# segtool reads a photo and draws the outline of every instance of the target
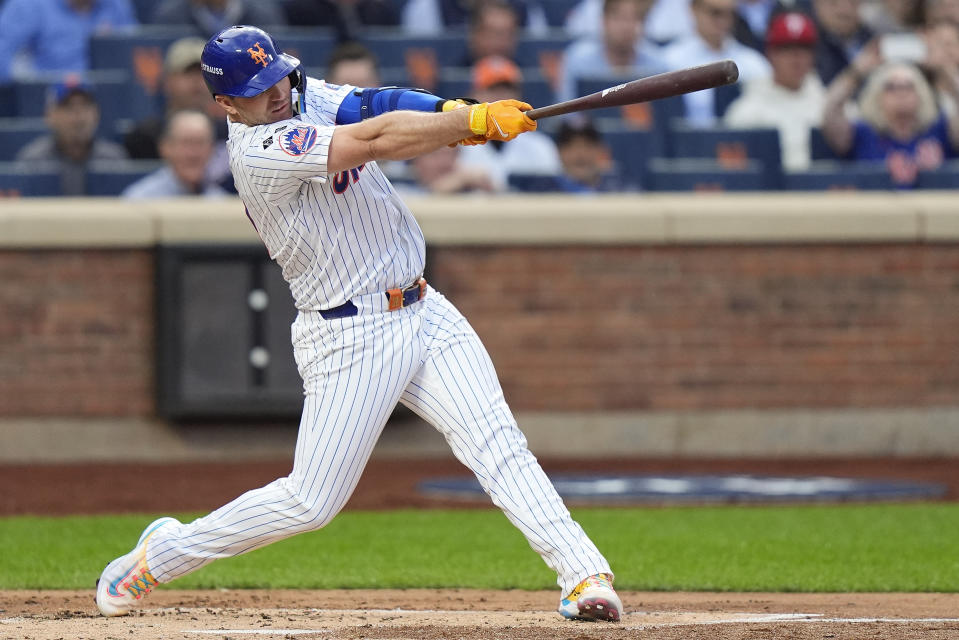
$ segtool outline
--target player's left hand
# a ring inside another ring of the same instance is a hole
[[[490,140],[509,141],[524,132],[537,129],[537,123],[523,113],[533,108],[527,103],[512,99],[474,105],[470,107],[469,124],[474,135],[483,135]]]

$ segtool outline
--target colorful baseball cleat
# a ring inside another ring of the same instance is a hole
[[[158,583],[150,571],[146,561],[146,547],[149,540],[160,527],[172,523],[180,524],[178,520],[168,517],[157,519],[145,528],[133,550],[108,564],[97,581],[96,590],[96,603],[101,613],[108,617],[125,615],[134,607],[141,598],[149,593]]]
[[[620,622],[622,615],[622,604],[613,587],[613,575],[605,573],[601,573],[587,577],[581,582],[565,597],[561,601],[558,612],[566,618],[578,620]]]

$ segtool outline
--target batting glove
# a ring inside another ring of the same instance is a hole
[[[533,108],[527,103],[511,99],[498,101],[490,103],[481,103],[470,107],[469,124],[471,131],[477,136],[481,135],[490,140],[509,141],[524,132],[537,129],[537,123],[522,113]]]

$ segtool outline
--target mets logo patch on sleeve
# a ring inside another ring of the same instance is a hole
[[[297,156],[305,154],[315,145],[318,135],[315,127],[306,125],[293,127],[279,135],[279,143],[282,150],[288,154],[293,156]]]

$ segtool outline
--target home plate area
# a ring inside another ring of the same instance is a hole
[[[959,594],[760,594],[620,592],[627,611],[621,624],[566,621],[553,612],[555,592],[487,591],[456,589],[293,591],[182,591],[162,589],[151,595],[149,604],[128,617],[107,619],[97,615],[88,592],[44,591],[0,591],[0,640],[118,640],[122,638],[194,640],[207,638],[241,640],[246,638],[291,639],[468,640],[576,640],[640,638],[656,640],[749,638],[755,640],[786,638],[802,640],[881,638],[885,640],[913,639],[934,640],[959,638]]]

